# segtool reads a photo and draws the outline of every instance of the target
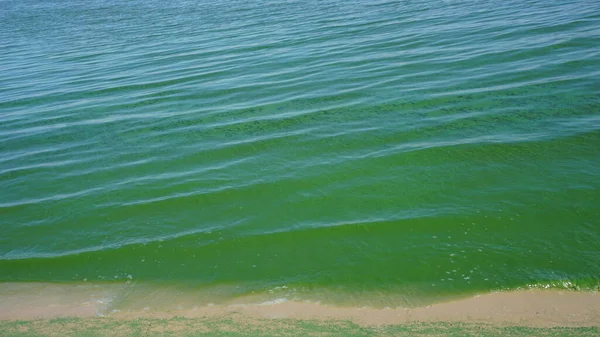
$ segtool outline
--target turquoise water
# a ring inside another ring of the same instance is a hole
[[[490,1],[446,0],[353,2],[343,1],[61,1],[1,0],[0,15],[0,282],[132,282],[138,285],[218,290],[225,297],[252,294],[330,302],[413,304],[490,290],[536,287],[598,289],[600,280],[600,4],[595,1]]]

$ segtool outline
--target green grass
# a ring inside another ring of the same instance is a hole
[[[147,318],[131,320],[122,320],[110,318],[66,318],[47,320],[21,321],[0,321],[0,336],[30,337],[37,336],[76,336],[80,337],[105,336],[207,336],[213,337],[276,336],[442,336],[462,337],[473,336],[489,337],[524,336],[580,337],[600,336],[600,327],[567,328],[569,327],[540,328],[462,323],[415,323],[400,325],[374,326],[362,326],[348,321],[323,321],[284,319],[243,319],[232,315],[219,318],[177,318],[163,319]]]

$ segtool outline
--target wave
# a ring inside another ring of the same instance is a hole
[[[598,232],[591,224],[597,223],[599,131],[597,83],[599,58],[597,9],[586,1],[433,1],[358,3],[327,2],[255,3],[207,2],[123,4],[91,3],[6,2],[0,14],[0,70],[4,76],[0,96],[0,205],[3,235],[0,239],[2,281],[126,280],[128,275],[146,282],[240,283],[244,292],[291,284],[303,289],[346,287],[354,292],[399,289],[416,294],[456,294],[478,289],[512,289],[528,285],[591,284],[598,280]]]

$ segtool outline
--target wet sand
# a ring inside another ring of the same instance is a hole
[[[542,290],[530,290],[484,294],[418,308],[395,308],[339,307],[309,302],[277,301],[249,304],[214,304],[197,302],[192,306],[166,306],[161,309],[142,306],[145,298],[140,298],[135,305],[121,305],[116,302],[125,289],[122,285],[80,285],[36,283],[29,284],[11,283],[2,283],[0,287],[0,320],[29,320],[62,317],[93,317],[102,316],[126,320],[141,318],[170,318],[175,317],[204,318],[229,316],[254,320],[288,318],[292,319],[347,320],[363,325],[385,325],[421,322],[458,322],[543,327],[566,326],[571,327],[600,326],[600,295],[589,292]]]

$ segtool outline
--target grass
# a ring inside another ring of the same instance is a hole
[[[400,325],[376,326],[362,326],[348,321],[328,321],[284,319],[243,319],[232,315],[219,318],[174,318],[166,319],[146,318],[131,320],[98,317],[94,318],[64,318],[48,320],[18,321],[0,321],[0,336],[28,337],[39,336],[75,336],[79,337],[114,336],[199,336],[223,337],[278,336],[342,336],[346,337],[363,336],[444,336],[459,337],[476,336],[485,337],[528,336],[577,337],[600,336],[600,327],[588,327],[570,328],[566,327],[540,328],[463,323],[415,323]]]

